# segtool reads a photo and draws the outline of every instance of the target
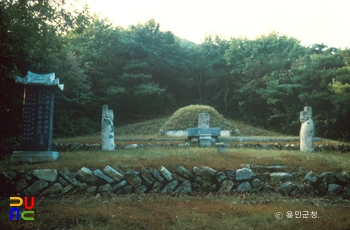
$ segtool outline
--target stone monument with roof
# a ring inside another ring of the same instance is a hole
[[[23,123],[23,130],[21,147],[21,151],[14,151],[11,158],[11,162],[31,162],[54,161],[59,158],[59,153],[52,150],[53,115],[54,113],[54,91],[56,86],[63,91],[64,85],[59,83],[59,78],[55,79],[55,73],[43,74],[37,74],[29,71],[25,77],[16,77],[16,82],[24,85],[23,114],[22,113]]]

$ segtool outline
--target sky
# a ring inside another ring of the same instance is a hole
[[[267,35],[272,31],[298,39],[302,45],[307,46],[317,43],[323,43],[329,47],[344,48],[350,48],[350,0],[214,0],[210,1],[206,0],[80,0],[90,6],[90,12],[99,14],[103,18],[107,17],[115,26],[121,26],[125,28],[139,23],[143,24],[153,18],[159,24],[162,31],[171,31],[176,36],[197,43],[201,43],[206,35],[218,35],[225,39],[244,37],[252,39],[262,35]]]

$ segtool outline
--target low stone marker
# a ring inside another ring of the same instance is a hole
[[[303,111],[300,112],[300,120],[301,124],[300,135],[300,151],[303,152],[314,152],[314,124],[312,118],[312,107],[310,106],[305,106]]]
[[[115,150],[114,131],[114,126],[113,121],[114,117],[113,110],[109,110],[108,107],[108,105],[103,105],[102,110],[101,132],[102,150],[103,151],[113,151]]]
[[[64,86],[63,84],[59,84],[59,79],[55,79],[55,73],[45,74],[36,74],[29,71],[24,78],[16,77],[16,82],[25,85],[24,90],[23,115],[23,133],[22,138],[21,151],[14,151],[11,157],[11,162],[30,162],[53,161],[59,158],[59,153],[52,150],[53,114],[54,116],[54,91],[53,86],[58,86],[59,90],[63,90]]]
[[[215,145],[217,148],[217,153],[220,154],[225,154],[226,152],[226,144],[223,142],[219,142],[221,143],[215,143]]]
[[[204,146],[203,147],[212,145],[213,139],[216,140],[220,136],[221,130],[220,128],[216,127],[210,127],[210,114],[206,113],[200,113],[199,116],[198,128],[188,128],[188,139],[192,141],[193,140],[199,139],[200,146]]]

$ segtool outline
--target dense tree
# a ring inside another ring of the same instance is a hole
[[[228,117],[245,121],[293,135],[298,134],[300,124],[298,118],[299,111],[307,104],[313,107],[317,135],[344,140],[350,140],[349,122],[350,108],[350,49],[339,49],[321,44],[304,47],[295,39],[274,32],[250,40],[246,38],[233,38],[226,40],[214,35],[207,36],[201,44],[196,44],[177,37],[171,31],[162,31],[159,23],[152,19],[142,24],[131,25],[127,28],[116,27],[106,19],[90,15],[88,8],[84,8],[81,12],[71,10],[70,1],[51,1],[6,1],[0,1],[0,90],[1,96],[0,105],[1,147],[11,149],[19,140],[21,129],[21,122],[23,87],[13,81],[15,76],[24,76],[28,70],[39,73],[55,72],[57,77],[65,84],[65,90],[56,95],[54,136],[76,136],[98,131],[101,117],[101,105],[106,104],[115,111],[115,121],[117,125],[171,113],[178,108],[191,104],[204,104],[211,105]]]
[[[74,12],[66,10],[69,7],[60,1],[51,1],[47,0],[37,1],[26,1],[18,0],[12,1],[4,0],[0,2],[0,51],[0,92],[1,96],[0,105],[0,124],[1,128],[0,139],[2,148],[8,149],[7,144],[9,141],[12,149],[21,131],[21,117],[23,93],[23,88],[14,82],[15,76],[24,76],[28,70],[39,73],[55,72],[60,62],[58,55],[62,47],[61,38],[62,33],[72,28],[74,21]]]
[[[225,58],[231,69],[230,75],[232,80],[232,86],[233,92],[230,101],[236,109],[233,115],[236,118],[246,120],[259,125],[266,125],[266,121],[269,116],[269,108],[266,103],[272,103],[269,97],[267,101],[260,95],[262,90],[266,89],[267,85],[273,78],[288,70],[291,66],[293,59],[297,57],[300,46],[297,40],[283,36],[274,32],[266,36],[261,36],[254,40],[242,39],[232,39],[229,49],[226,51]],[[269,74],[269,79],[266,79]]]

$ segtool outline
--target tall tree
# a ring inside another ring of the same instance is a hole
[[[66,6],[62,2],[57,0],[53,1],[46,0],[38,1],[30,1],[16,0],[14,1],[4,0],[0,2],[0,61],[1,65],[0,72],[0,93],[1,97],[0,104],[0,123],[1,129],[0,138],[2,147],[8,149],[8,141],[12,147],[21,133],[21,112],[23,95],[23,91],[22,87],[14,82],[15,75],[24,76],[28,70],[39,73],[54,72],[58,60],[56,55],[59,51],[61,47],[60,38],[60,33],[67,30],[72,23],[71,13],[66,10]]]
[[[242,39],[232,39],[230,46],[225,55],[226,60],[231,69],[232,87],[234,89],[234,93],[231,99],[235,103],[236,111],[233,116],[240,119],[246,120],[255,124],[264,125],[267,118],[268,108],[264,99],[258,94],[259,90],[266,88],[266,83],[264,80],[264,76],[268,75],[275,71],[282,72],[290,68],[292,61],[294,49],[299,46],[299,42],[296,40],[273,32],[266,36],[261,36],[254,40]]]

